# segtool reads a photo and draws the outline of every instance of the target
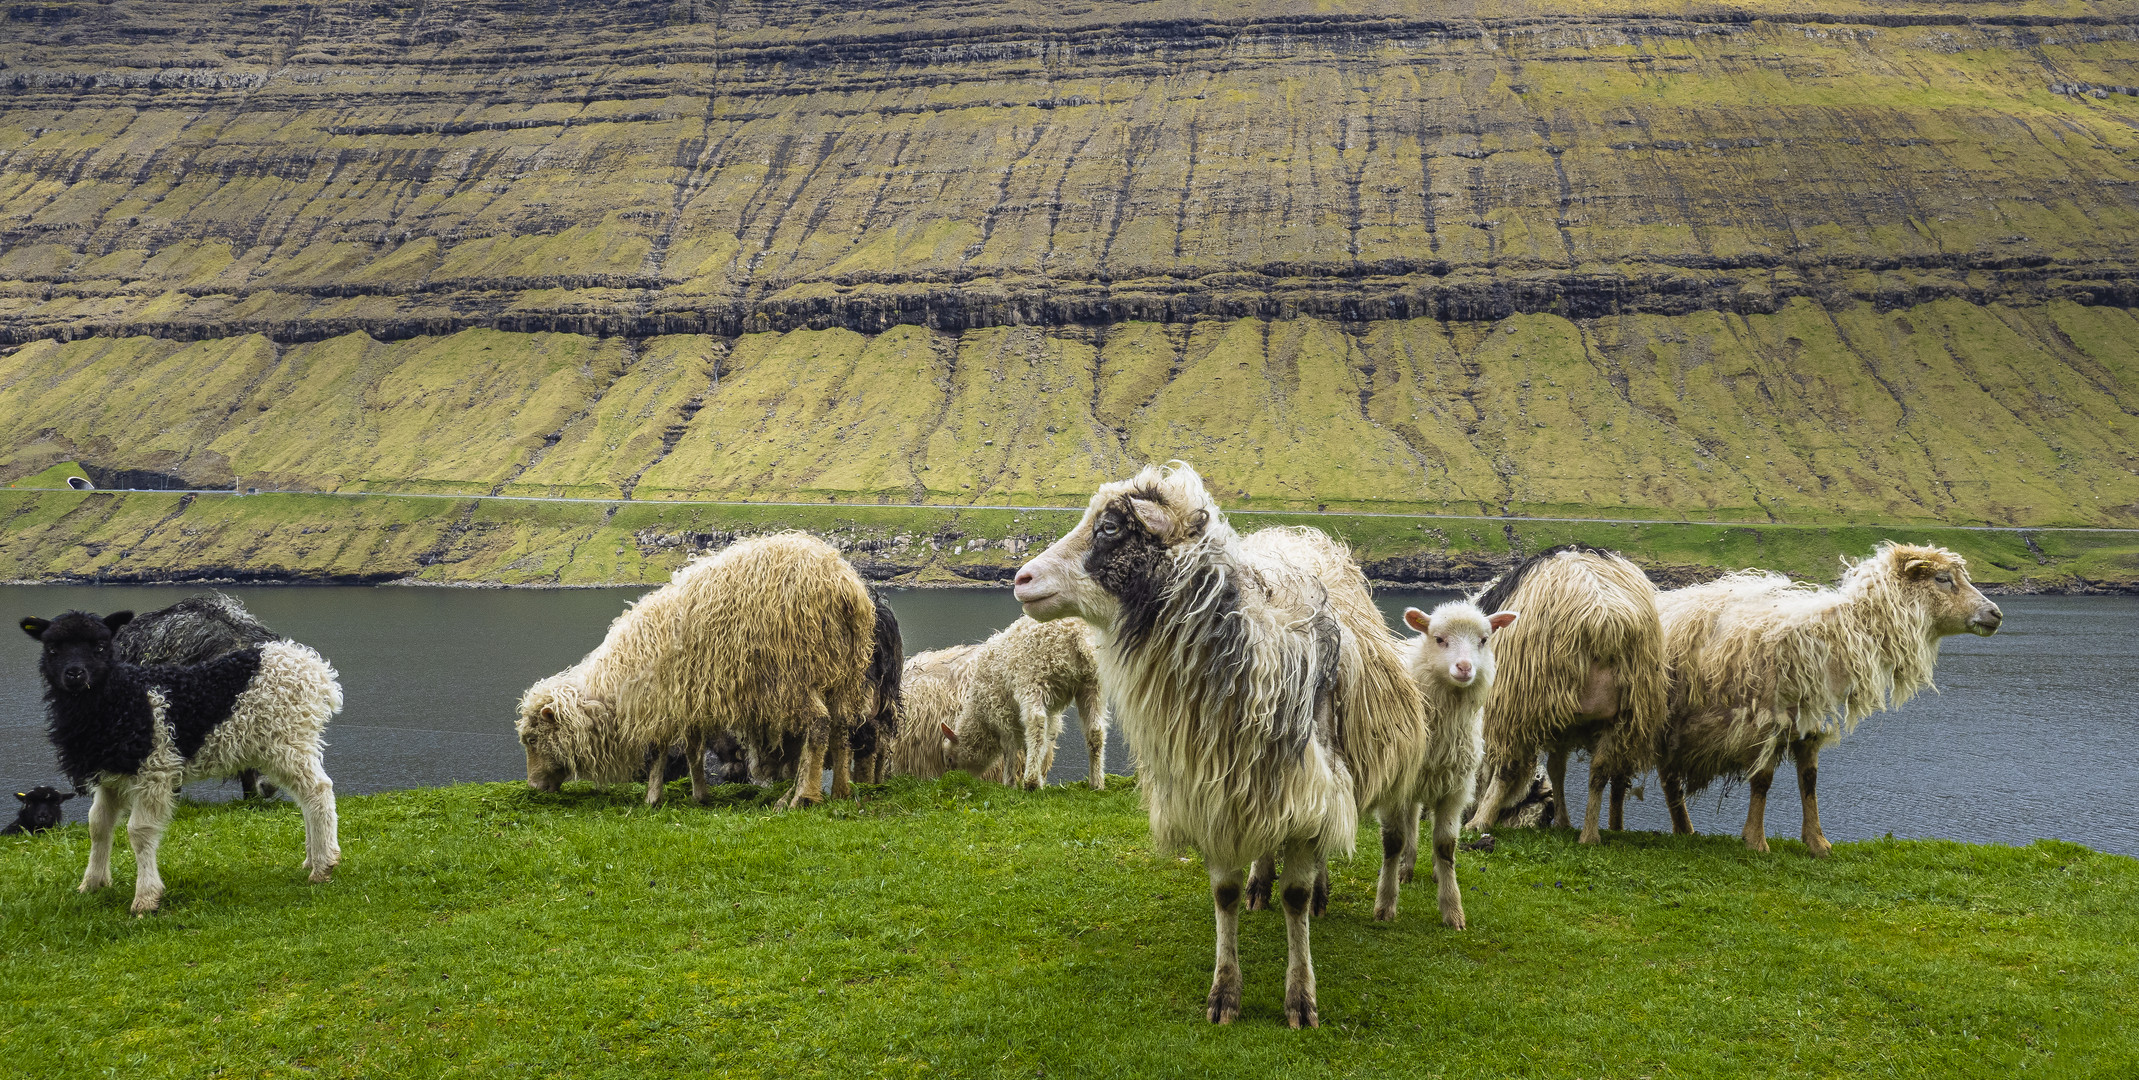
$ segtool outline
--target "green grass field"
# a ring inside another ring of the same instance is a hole
[[[130,917],[131,857],[120,854],[112,891],[75,894],[88,842],[83,826],[0,842],[0,1039],[9,1076],[1054,1076],[1293,1075],[1546,1077],[2139,1075],[2139,861],[2049,841],[2022,848],[1893,841],[1839,845],[1832,860],[1814,863],[1793,840],[1757,857],[1732,838],[1611,834],[1603,848],[1580,849],[1566,831],[1505,831],[1495,852],[1460,856],[1470,931],[1443,929],[1426,888],[1410,886],[1398,924],[1370,921],[1373,836],[1335,872],[1331,912],[1313,925],[1323,1029],[1296,1033],[1282,1028],[1283,922],[1275,911],[1244,916],[1245,1007],[1238,1026],[1215,1030],[1201,1019],[1212,945],[1207,879],[1197,861],[1154,852],[1132,790],[1015,792],[959,776],[868,790],[862,802],[782,815],[739,800],[725,807],[642,807],[629,787],[533,796],[520,784],[475,785],[343,800],[343,869],[322,887],[303,882],[300,816],[291,804],[188,807],[166,837],[164,911]]]

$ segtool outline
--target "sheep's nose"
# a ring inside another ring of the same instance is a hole
[[[1473,676],[1474,666],[1470,661],[1458,661],[1452,667],[1452,672],[1457,681],[1466,682]]]
[[[1995,631],[2002,623],[2002,611],[1994,604],[1986,604],[1976,615],[1973,621],[1977,626],[1987,631]]]
[[[1021,568],[1014,579],[1014,587],[1021,587],[1029,584],[1033,581],[1035,576],[1029,568]]]

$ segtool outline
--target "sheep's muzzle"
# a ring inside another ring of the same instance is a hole
[[[569,773],[568,769],[551,763],[532,748],[525,748],[528,783],[533,790],[547,792],[555,792],[559,790],[563,781]]]
[[[1973,615],[1968,624],[1969,632],[1986,637],[1995,634],[2002,623],[2002,612],[1996,604],[1987,602]]]

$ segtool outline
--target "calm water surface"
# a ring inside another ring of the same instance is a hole
[[[2131,794],[2139,785],[2139,597],[2012,597],[1999,599],[2008,619],[1996,638],[1948,638],[1937,675],[1943,693],[1927,692],[1897,712],[1876,715],[1822,757],[1820,798],[1827,835],[1838,842],[1887,834],[2016,844],[2052,836],[2123,854],[2139,854],[2139,827]],[[598,643],[611,619],[644,590],[474,590],[389,587],[231,587],[268,626],[321,650],[340,670],[348,706],[329,728],[328,770],[341,794],[524,776],[524,763],[512,730],[514,704],[526,684],[569,665]],[[40,782],[64,787],[43,734],[36,643],[17,633],[0,652],[0,781],[9,793]],[[897,590],[891,594],[910,653],[981,638],[1018,617],[1008,590]],[[148,611],[200,590],[185,587],[0,586],[0,611],[14,618],[69,609]],[[1695,800],[1696,828],[1735,835],[1744,821],[1745,789],[1718,787]],[[1779,775],[1767,818],[1770,835],[1795,836],[1800,826],[1793,782]],[[1668,829],[1668,819],[1652,780],[1650,798],[1627,806],[1630,829]],[[1066,736],[1056,760],[1057,779],[1077,780],[1087,771],[1080,739]],[[1407,603],[1428,607],[1446,595],[1391,590],[1376,597],[1393,621]],[[1118,732],[1109,742],[1109,772],[1130,771]],[[188,787],[196,798],[229,797],[233,782]],[[1570,768],[1570,787],[1580,792],[1586,782],[1579,764]],[[70,820],[80,820],[86,799],[69,802]]]

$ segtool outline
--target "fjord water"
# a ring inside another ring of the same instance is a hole
[[[2000,597],[2008,619],[1996,638],[1947,638],[1937,676],[1942,693],[1926,692],[1897,712],[1877,715],[1821,757],[1819,796],[1827,835],[1838,842],[1891,834],[2010,844],[2052,836],[2123,854],[2139,854],[2139,820],[2132,811],[2139,769],[2139,597]],[[327,766],[340,794],[523,776],[523,762],[511,726],[516,697],[532,680],[567,666],[600,641],[608,622],[644,589],[532,590],[336,587],[230,588],[270,627],[320,649],[340,670],[348,705],[329,729]],[[0,778],[9,793],[40,782],[63,786],[44,736],[35,643],[17,632],[0,653]],[[1008,590],[893,590],[909,653],[982,638],[1018,616]],[[3,586],[0,597],[12,617],[66,610],[153,610],[200,589],[156,586]],[[1744,823],[1744,785],[1717,786],[1693,801],[1695,824],[1702,831],[1735,834]],[[1766,820],[1770,836],[1796,836],[1800,824],[1793,780],[1778,775]],[[1628,801],[1628,828],[1665,829],[1668,822],[1652,777],[1645,801]],[[1083,777],[1086,758],[1072,721],[1056,758],[1055,780]],[[1429,607],[1447,595],[1391,590],[1376,597],[1393,621],[1407,604]],[[189,786],[191,798],[225,798],[235,793],[235,782]],[[1119,734],[1109,740],[1109,773],[1130,771]],[[1570,788],[1584,790],[1580,763],[1570,768]],[[69,802],[70,820],[80,820],[86,799]]]

